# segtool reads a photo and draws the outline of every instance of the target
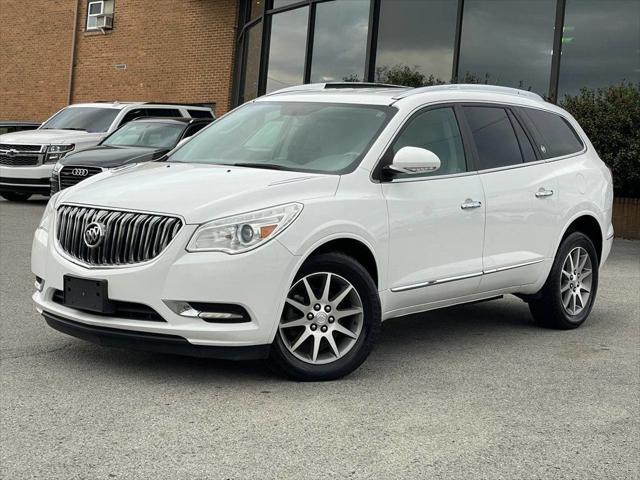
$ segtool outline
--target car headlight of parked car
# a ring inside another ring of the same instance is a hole
[[[215,220],[200,226],[193,235],[187,247],[187,251],[191,252],[216,251],[234,254],[245,252],[256,248],[274,238],[292,223],[303,209],[303,205],[299,203],[291,203]]]
[[[68,144],[64,145],[51,145],[48,147],[46,156],[45,163],[51,163],[56,162],[61,159],[75,148],[75,144]]]
[[[55,210],[55,206],[59,193],[56,193],[51,197],[46,206],[40,221],[38,228],[48,232],[51,219],[53,216]]]

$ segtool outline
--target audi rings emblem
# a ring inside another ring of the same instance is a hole
[[[105,226],[98,222],[91,222],[87,227],[84,232],[83,236],[84,242],[89,248],[95,248],[99,246],[102,242],[104,238],[105,234]]]
[[[89,173],[88,169],[84,168],[73,168],[71,172],[72,175],[75,176],[79,176],[83,177],[88,175]]]

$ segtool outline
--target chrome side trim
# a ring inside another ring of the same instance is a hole
[[[543,262],[545,258],[513,265],[487,270],[480,272],[445,278],[423,282],[399,287],[391,288],[391,292],[401,292],[421,288],[467,279],[504,271],[536,264]]]
[[[612,233],[610,234],[612,235],[607,236],[606,240],[609,240],[613,238],[615,234],[615,232],[614,232]]]
[[[546,259],[542,258],[544,259],[540,259],[522,263],[513,265],[496,268],[488,270],[486,270],[482,273],[486,274],[490,274],[504,271],[513,269],[527,266],[532,265],[543,262]]]
[[[463,275],[428,281],[410,285],[392,288],[391,289],[392,292],[399,292],[431,286],[466,279],[478,277],[484,274],[481,272],[474,273]]]

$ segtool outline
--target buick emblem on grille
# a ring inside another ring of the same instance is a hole
[[[84,168],[73,168],[71,172],[72,175],[75,176],[83,176],[81,177],[87,176],[89,172],[88,169]]]
[[[105,229],[104,225],[98,222],[91,222],[87,227],[84,232],[83,236],[84,242],[89,248],[95,248],[99,246],[102,242],[104,238],[105,233]]]

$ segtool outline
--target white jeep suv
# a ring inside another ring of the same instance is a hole
[[[210,107],[192,105],[162,104],[137,102],[131,103],[92,103],[71,105],[60,110],[35,130],[17,132],[0,135],[0,195],[8,200],[21,201],[28,199],[32,194],[49,194],[51,176],[55,163],[69,153],[95,146],[110,133],[131,120],[144,117],[199,117],[213,118],[213,113]]]
[[[569,330],[583,324],[595,302],[599,270],[611,250],[612,176],[575,120],[561,109],[528,92],[498,87],[456,85],[410,89],[368,84],[319,84],[296,87],[262,97],[227,114],[160,161],[100,174],[51,198],[34,237],[31,268],[36,277],[35,304],[52,328],[99,344],[232,359],[268,357],[293,379],[332,380],[353,371],[364,361],[378,338],[382,320],[438,308],[514,294],[528,302],[534,319],[542,325]]]

